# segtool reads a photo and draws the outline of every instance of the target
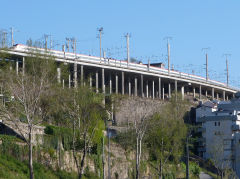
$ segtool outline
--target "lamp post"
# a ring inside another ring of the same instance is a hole
[[[189,150],[188,141],[189,139],[192,135],[191,134],[187,136],[186,143],[186,155],[187,153],[186,160],[186,179],[189,179]]]

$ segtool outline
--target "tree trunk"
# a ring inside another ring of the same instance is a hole
[[[61,146],[62,148],[61,144],[62,146],[60,138],[58,138],[58,149],[57,147],[58,155],[58,166],[60,170],[62,167],[61,153]]]
[[[141,161],[140,163],[141,160],[141,156],[142,152],[141,148],[142,150],[142,139],[139,139],[139,159],[138,160],[140,166]]]
[[[87,151],[86,149],[87,149],[86,143],[86,139],[84,139],[84,147],[83,154],[80,166],[80,170],[79,179],[81,179],[83,174],[84,164]]]
[[[76,166],[77,166],[78,176],[80,176],[80,169],[78,161],[76,154],[75,145],[76,136],[75,127],[75,123],[74,121],[73,128],[73,142],[72,140],[73,144],[73,155]]]
[[[138,175],[140,175],[139,169],[141,162],[142,146],[142,140],[143,139],[139,138],[139,152],[138,156],[139,154],[138,161]],[[140,176],[137,177],[140,178]]]
[[[160,166],[159,179],[162,179],[162,157],[160,160]]]
[[[137,136],[137,140],[136,151],[136,179],[140,178],[139,177],[139,139]]]
[[[29,127],[29,165],[30,175],[30,179],[34,179],[33,164],[33,156],[32,147],[33,149],[32,142],[32,127],[33,126]]]
[[[104,148],[105,150],[104,145],[104,136],[102,139],[102,158],[103,172],[103,179],[105,179],[105,161],[104,158],[105,160],[104,152]]]
[[[163,166],[162,165],[164,164],[162,164],[163,150],[163,138],[161,138],[161,151],[160,164],[160,174],[159,179],[162,179],[163,170]]]

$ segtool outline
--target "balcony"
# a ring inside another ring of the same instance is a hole
[[[199,147],[204,147],[205,146],[205,142],[199,141],[198,144]]]
[[[199,147],[198,150],[198,152],[206,152],[206,148],[204,147]]]
[[[206,128],[204,127],[199,127],[198,129],[197,127],[197,132],[202,132],[200,133],[206,132]]]
[[[206,121],[206,117],[205,116],[203,117],[198,118],[198,123],[202,123]]]
[[[206,138],[200,137],[202,138],[198,138],[197,141],[198,142],[204,142],[205,143],[206,142]]]
[[[235,131],[239,131],[240,130],[240,126],[235,124],[233,125],[232,126],[232,130]]]

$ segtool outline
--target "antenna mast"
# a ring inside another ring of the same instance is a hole
[[[100,43],[99,41],[100,44],[100,62],[101,60],[101,53],[102,49],[101,44],[103,29],[103,27],[99,28],[98,27],[99,34]]]
[[[205,56],[206,54],[206,65],[205,63],[206,67],[206,80],[207,82],[209,78],[208,71],[208,50],[211,48],[207,47],[209,48],[203,48],[202,51],[204,50],[206,52]]]
[[[228,61],[228,57],[232,56],[230,55],[232,54],[224,54],[224,55],[226,58],[226,73],[227,87],[229,84],[229,74]]]
[[[173,39],[171,38],[173,37],[165,37],[164,39],[168,40],[167,41],[167,45],[168,59],[168,74],[170,74],[170,65],[171,67],[170,62],[170,45],[169,40]]]
[[[129,43],[130,34],[128,33],[124,36],[126,37],[127,47],[127,62],[129,65],[130,61],[130,56]]]
[[[67,43],[66,44],[67,50],[69,53],[70,40],[70,38],[66,38]]]
[[[76,53],[76,40],[73,36],[73,38],[71,38],[72,45],[73,53],[77,54]]]
[[[48,35],[50,36],[50,48],[51,50],[53,45],[52,42],[52,35]]]
[[[14,44],[13,33],[13,27],[11,27],[11,46],[15,45]]]
[[[45,49],[49,48],[48,47],[47,42],[48,44],[48,39],[49,35],[45,34],[44,33],[45,43]]]
[[[3,33],[3,44],[2,42],[4,49],[6,46],[6,42],[7,40],[6,35],[7,37],[7,32],[5,31],[1,32]]]

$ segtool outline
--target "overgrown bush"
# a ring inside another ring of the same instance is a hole
[[[131,130],[129,130],[125,132],[119,132],[113,140],[117,143],[126,151],[130,149],[134,149],[135,144],[134,139],[136,138],[132,137],[134,133],[133,132],[135,131]]]

